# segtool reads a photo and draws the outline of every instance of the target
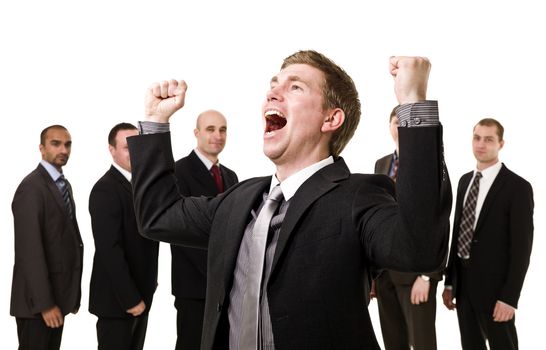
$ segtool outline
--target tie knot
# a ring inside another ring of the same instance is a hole
[[[59,185],[64,187],[66,184],[66,180],[64,176],[65,175],[61,175],[57,178],[56,183]]]
[[[275,201],[279,201],[283,198],[283,194],[280,185],[276,185],[276,186],[272,188],[271,192],[269,194],[267,199],[269,199]]]
[[[477,179],[481,179],[482,175],[482,173],[478,171],[477,171],[475,175],[475,176]]]

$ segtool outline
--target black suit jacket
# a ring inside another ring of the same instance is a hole
[[[207,254],[206,250],[201,249],[189,248],[175,245],[171,245],[172,269],[172,292],[174,296],[185,298],[195,298],[204,299],[206,288],[206,274]],[[175,173],[178,183],[180,194],[184,196],[202,196],[213,197],[217,195],[218,191],[213,177],[194,151],[187,156],[179,160],[175,163]],[[220,168],[225,190],[237,183],[238,179],[236,173],[221,164]]]
[[[95,245],[95,252],[90,284],[89,309],[91,313],[101,317],[128,318],[133,317],[125,311],[135,306],[142,300],[146,303],[145,313],[149,312],[157,283],[158,251],[158,243],[143,237],[138,232],[133,205],[131,184],[115,167],[111,167],[95,184],[90,194],[89,203],[89,209]]]
[[[398,271],[390,270],[390,277],[393,282],[397,284],[404,285],[413,285],[416,279],[420,274],[413,273],[409,273]],[[380,174],[389,175],[389,173],[394,156],[392,153],[377,160],[374,167],[374,174]],[[444,261],[442,268],[436,271],[423,271],[428,276],[432,279],[439,281],[442,279],[442,275],[443,267],[445,267],[445,263]]]
[[[448,223],[451,203],[451,190],[445,176],[441,148],[441,126],[400,129],[401,150],[407,150],[405,163],[400,165],[397,202],[392,181],[387,176],[352,174],[341,159],[315,173],[295,193],[283,223],[272,264],[267,290],[276,349],[379,349],[373,330],[367,307],[368,294],[366,290],[369,264],[402,270],[426,271],[438,268],[447,250],[448,234],[443,234]],[[223,194],[213,198],[180,197],[177,193],[169,133],[128,137],[133,169],[133,184],[137,217],[142,233],[155,239],[208,249],[208,279],[202,349],[227,348],[228,325],[227,312],[233,273],[241,240],[252,209],[268,189],[271,177],[254,178],[235,185]]]
[[[464,196],[474,173],[470,172],[461,177],[458,186],[453,235],[445,284],[454,286],[453,294],[455,298],[462,288],[468,291],[468,296],[475,307],[491,313],[498,299],[516,308],[529,263],[533,237],[533,211],[534,205],[532,187],[527,181],[511,171],[503,164],[486,197],[479,215],[470,251],[470,265],[465,268],[469,283],[465,286],[459,285],[461,268],[457,260],[457,246]]]
[[[25,177],[16,190],[12,204],[15,238],[15,260],[13,276],[10,314],[16,317],[25,318],[41,317],[41,312],[57,305],[64,315],[78,310],[80,305],[83,256],[83,245],[76,219],[76,214],[71,186],[69,186],[70,199],[73,205],[73,221],[69,216],[61,194],[55,183],[45,168],[40,164],[35,170]]]

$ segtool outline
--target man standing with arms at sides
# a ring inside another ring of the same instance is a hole
[[[436,305],[436,290],[438,282],[443,277],[440,272],[422,274],[403,272],[387,269],[378,271],[378,275],[374,280],[376,298],[377,297],[381,328],[384,344],[386,350],[433,350],[437,349],[435,327]],[[396,151],[376,161],[374,173],[387,175],[396,182],[399,164],[398,135],[399,122],[396,113],[396,107],[391,111],[389,123],[391,135],[396,145]]]
[[[92,189],[89,200],[89,208],[95,245],[95,252],[90,285],[89,311],[98,317],[97,328],[98,350],[138,350],[143,349],[147,327],[148,315],[157,285],[158,253],[158,243],[139,236],[132,198],[131,177],[131,165],[126,138],[138,134],[136,127],[128,123],[120,123],[113,127],[108,136],[109,149],[113,162],[111,167],[97,182]]]
[[[219,163],[218,157],[224,148],[227,135],[227,123],[225,118],[219,111],[209,110],[200,114],[197,118],[194,134],[197,141],[197,147],[187,156],[177,161],[175,165],[175,172],[181,196],[202,196],[213,197],[234,185],[238,182],[237,174]],[[196,350],[200,349],[206,290],[206,279],[207,251],[203,249],[190,248],[171,244],[172,262],[172,292],[175,297],[175,306],[177,310],[177,350]]]
[[[478,122],[473,129],[472,150],[477,161],[476,170],[462,176],[458,185],[456,206],[450,255],[447,268],[443,301],[446,307],[452,311],[456,307],[463,349],[486,349],[486,339],[491,350],[504,349],[518,349],[518,342],[515,324],[515,312],[529,263],[533,237],[533,211],[534,207],[532,186],[525,180],[511,171],[499,161],[498,154],[504,145],[504,127],[496,120],[489,117]]]
[[[69,313],[76,313],[80,307],[83,254],[83,245],[76,219],[76,214],[71,186],[63,175],[62,168],[68,161],[71,151],[72,142],[70,133],[62,125],[52,125],[41,131],[39,148],[43,159],[36,169],[23,179],[15,193],[12,204],[14,220],[15,246],[15,260],[13,276],[10,314],[16,317],[19,345],[19,349],[59,349],[60,347],[65,316]]]
[[[207,292],[201,349],[379,349],[367,308],[368,290],[367,282],[370,265],[395,269],[419,271],[433,270],[440,265],[447,250],[451,193],[442,158],[442,141],[436,101],[425,101],[430,64],[426,58],[394,57],[390,58],[390,69],[400,107],[396,110],[400,120],[400,156],[406,159],[399,169],[398,196],[396,200],[392,181],[384,176],[351,174],[340,153],[354,133],[360,117],[360,104],[355,85],[347,73],[328,58],[315,51],[299,51],[285,59],[280,71],[272,78],[262,109],[264,153],[277,167],[274,175],[249,179],[234,186],[223,194],[213,198],[179,196],[176,186],[168,120],[183,105],[187,86],[183,81],[172,80],[152,85],[146,99],[146,122],[140,122],[141,136],[131,137],[128,141],[133,162],[133,184],[137,217],[142,234],[152,238],[193,247],[208,248]]]

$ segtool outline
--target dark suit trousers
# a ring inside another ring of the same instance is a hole
[[[493,322],[493,310],[487,311],[483,311],[482,305],[473,306],[468,296],[470,292],[464,287],[469,285],[466,280],[465,267],[459,263],[461,281],[458,285],[459,290],[457,294],[457,312],[459,327],[461,335],[461,342],[463,350],[487,350],[486,339],[491,350],[513,350],[518,349],[518,344],[517,333],[515,325],[515,318],[507,322]]]
[[[148,318],[148,314],[128,319],[122,318],[99,318],[96,325],[97,330],[98,350],[139,350],[143,349],[146,333]]]
[[[205,302],[205,299],[193,299],[176,297],[175,302],[175,306],[177,310],[177,337],[176,350],[199,350],[200,348],[203,323]]]
[[[58,350],[60,347],[63,329],[63,326],[56,328],[48,328],[41,316],[33,319],[16,318],[18,338],[19,342],[19,350]]]
[[[411,344],[415,350],[437,350],[435,327],[437,281],[431,279],[428,302],[417,305],[413,305],[410,300],[412,284],[403,284],[395,283],[391,278],[388,270],[384,270],[376,280],[376,289],[382,334],[386,350],[409,350]]]

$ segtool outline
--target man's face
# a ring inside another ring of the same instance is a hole
[[[314,159],[318,152],[323,151],[327,148],[330,137],[321,132],[321,128],[328,114],[323,109],[324,100],[323,95],[324,75],[320,70],[305,64],[294,64],[285,68],[272,78],[266,100],[262,107],[262,113],[264,120],[264,154],[274,162],[277,166],[290,164],[298,167],[307,166],[310,160]]]
[[[398,148],[398,133],[399,121],[397,116],[395,116],[391,118],[390,123],[390,132],[393,139]]]
[[[131,168],[130,157],[127,142],[127,137],[138,135],[138,130],[131,129],[131,130],[119,130],[115,138],[116,146],[109,145],[109,149],[113,159],[115,163],[124,169],[130,172]]]
[[[498,161],[498,153],[502,148],[504,144],[504,141],[499,141],[499,137],[497,134],[497,130],[496,126],[490,126],[478,125],[474,128],[472,145],[474,155],[481,169],[494,164]]]
[[[227,136],[227,122],[223,115],[215,111],[207,111],[200,115],[198,122],[198,127],[193,131],[197,140],[197,147],[200,152],[208,158],[216,159],[224,148]]]
[[[42,155],[42,159],[53,165],[60,171],[62,167],[66,164],[70,156],[72,141],[69,132],[60,128],[53,128],[48,130],[45,136],[44,145],[40,144],[39,148]]]

